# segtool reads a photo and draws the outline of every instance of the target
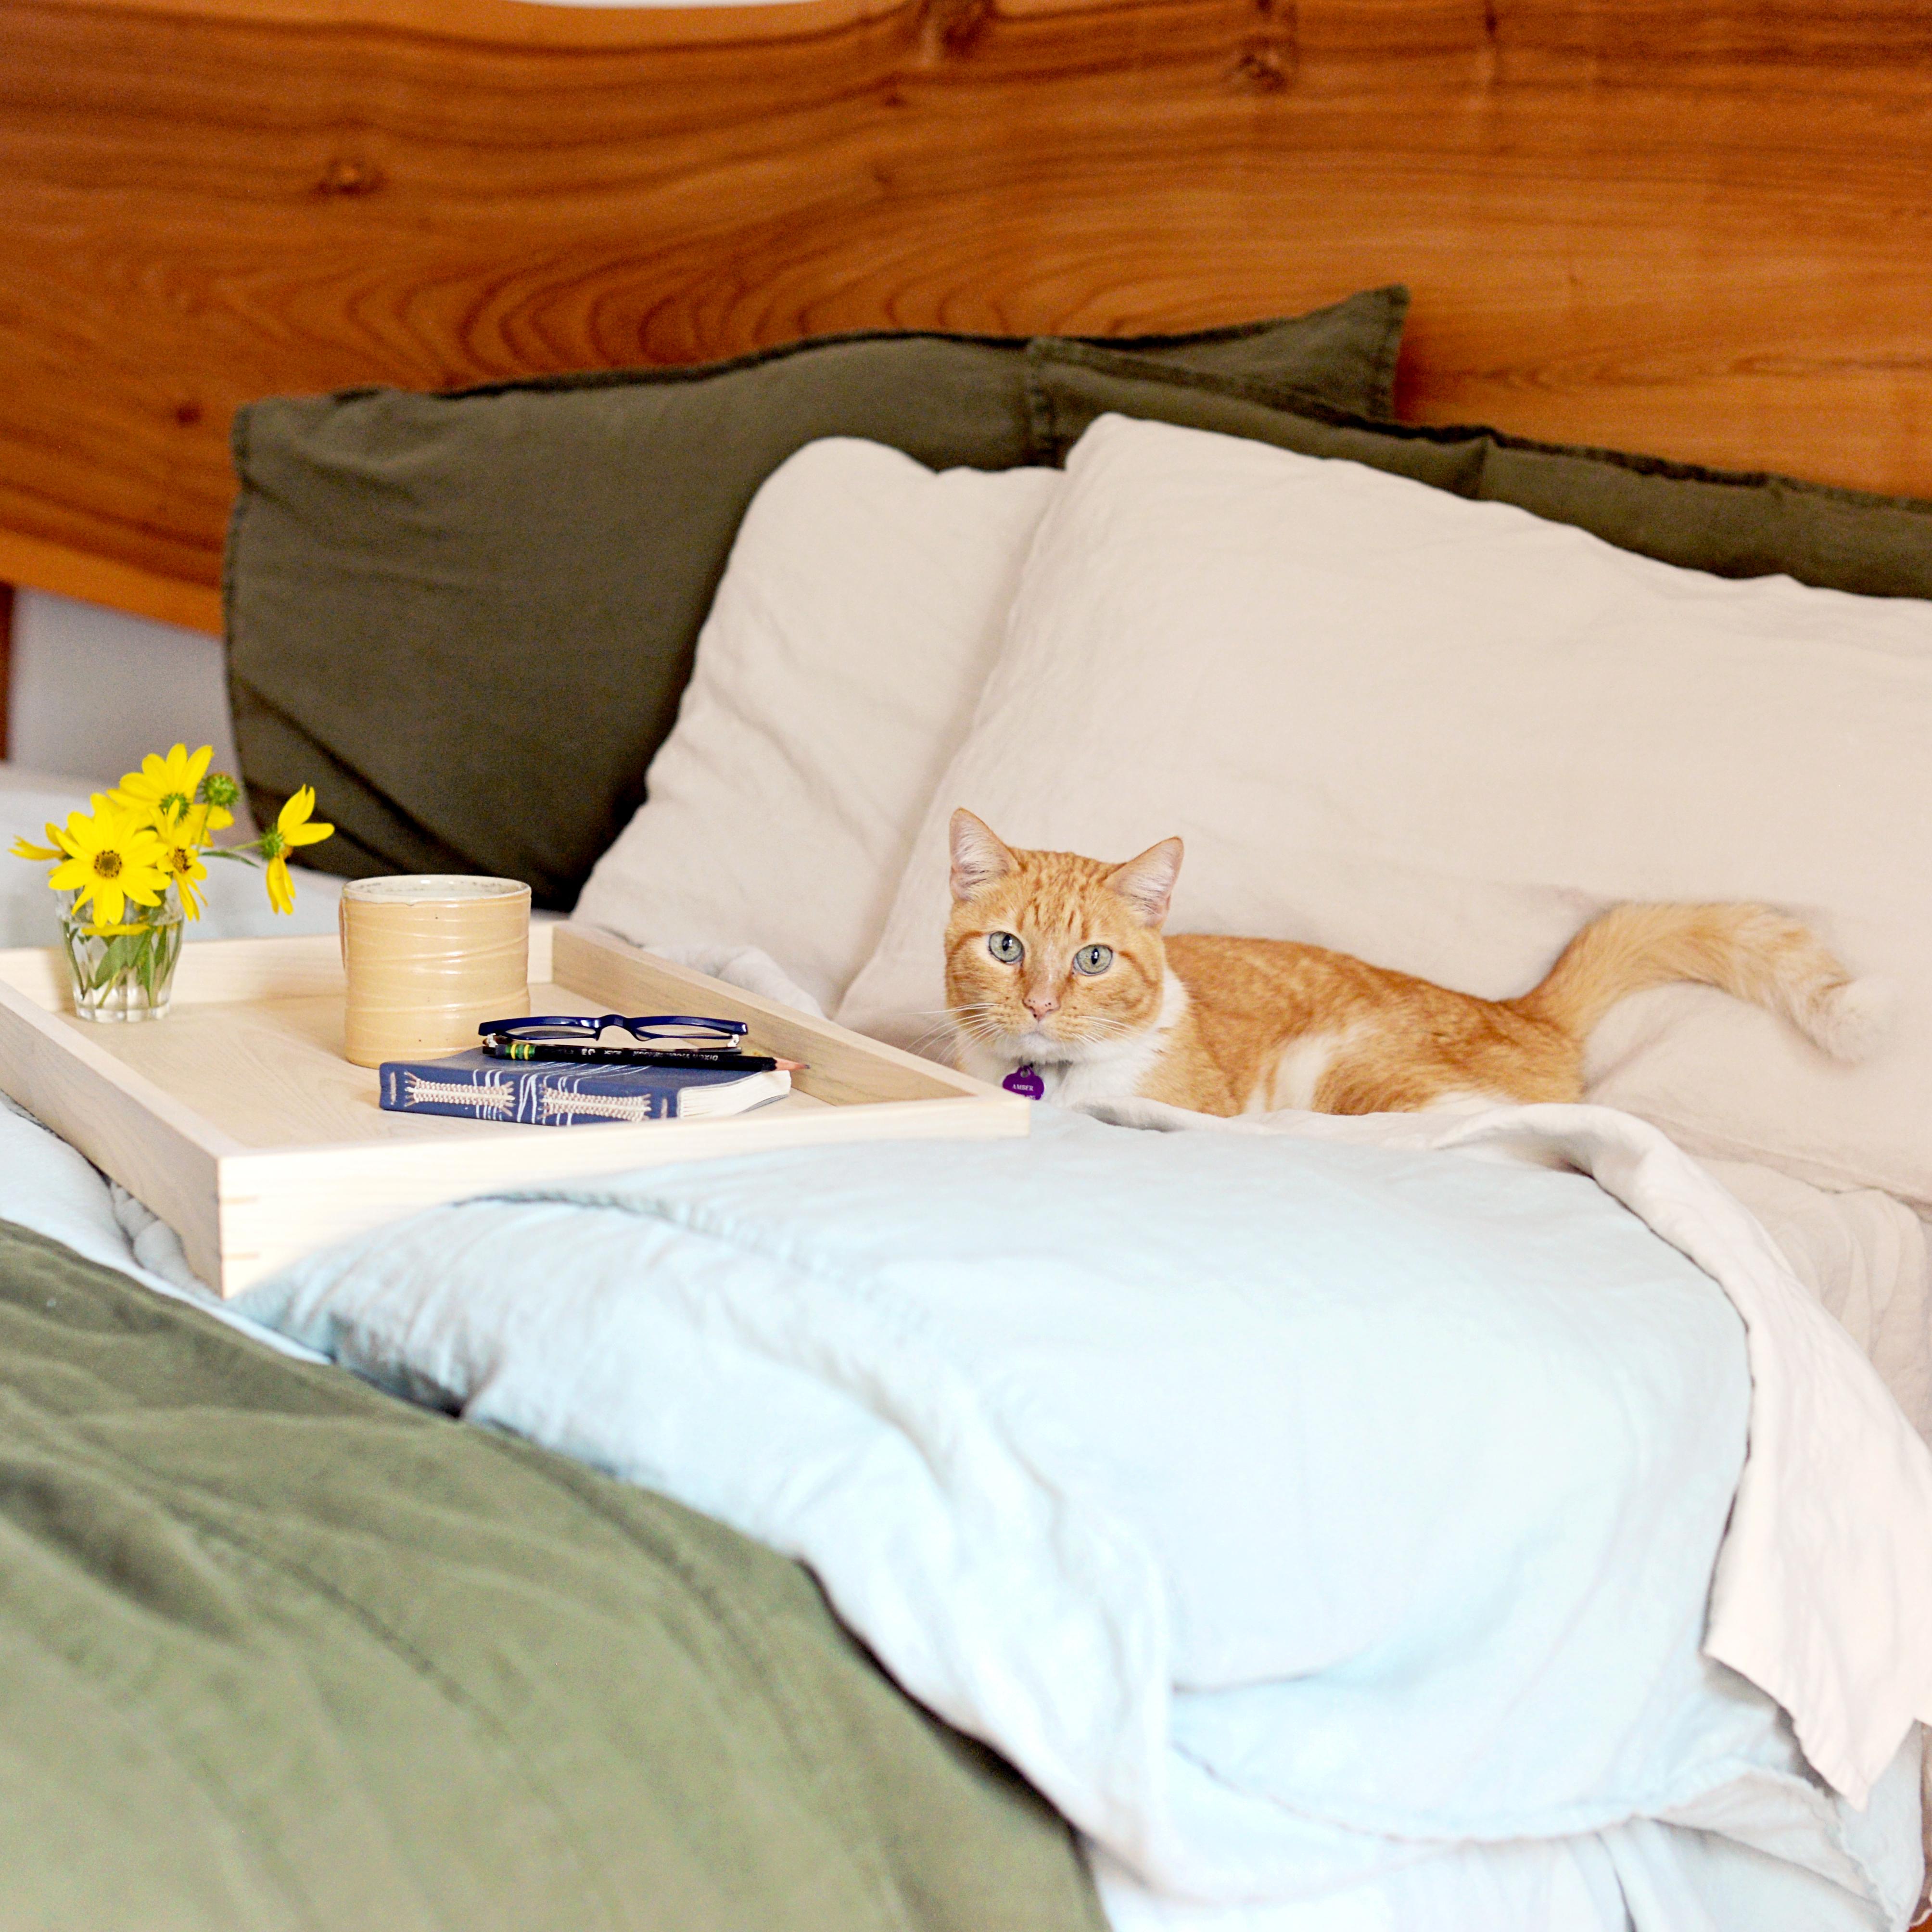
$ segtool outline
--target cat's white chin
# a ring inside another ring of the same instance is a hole
[[[1023,1033],[998,1034],[992,1039],[959,1042],[955,1060],[962,1070],[996,1083],[1022,1066],[1030,1066],[1048,1079],[1050,1090],[1057,1089],[1059,1077],[1109,1065],[1137,1063],[1142,1056],[1133,1052],[1134,1042],[1059,1040],[1036,1030]]]
[[[1015,1065],[1030,1064],[1039,1067],[1082,1065],[1134,1054],[1144,1035],[1101,1039],[1059,1038],[1036,1029],[999,1036],[983,1049],[995,1058],[1003,1058]]]
[[[1028,1036],[1028,1046],[1054,1064],[1084,1064],[1118,1052],[1124,1042],[1118,1040],[1058,1040],[1042,1034]]]
[[[1160,1056],[1165,1035],[1188,1005],[1186,989],[1177,976],[1169,974],[1166,980],[1161,1007],[1154,1024],[1134,1035],[1090,1040],[1055,1038],[1038,1029],[1003,1034],[986,1041],[961,1041],[956,1062],[962,1070],[998,1084],[1020,1066],[1031,1065],[1042,1076],[1048,1101],[1074,1106],[1095,1099],[1134,1094]]]

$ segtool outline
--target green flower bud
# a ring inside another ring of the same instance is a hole
[[[196,790],[196,801],[223,808],[232,808],[240,796],[240,785],[232,776],[224,772],[211,771],[204,776]]]

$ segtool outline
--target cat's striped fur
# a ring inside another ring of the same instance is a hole
[[[1681,980],[1708,985],[1780,1013],[1828,1054],[1852,1059],[1868,1049],[1881,1017],[1876,1004],[1802,922],[1746,904],[1623,904],[1582,928],[1539,985],[1516,998],[1488,1000],[1321,948],[1280,940],[1162,933],[1183,851],[1173,838],[1120,865],[1064,853],[1010,849],[969,811],[951,820],[952,912],[946,932],[946,991],[962,1067],[996,1082],[1028,1064],[1063,1104],[1136,1095],[1220,1115],[1292,1107],[1353,1114],[1487,1101],[1572,1102],[1582,1097],[1584,1049],[1590,1032],[1612,1006],[1630,993]]]

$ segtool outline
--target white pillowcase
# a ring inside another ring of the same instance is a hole
[[[1876,1186],[1922,1204],[1932,1192],[1932,604],[1808,589],[1783,578],[1736,583],[1638,557],[1508,506],[1468,501],[1369,469],[1192,430],[1104,417],[1082,438],[1036,540],[970,735],[936,792],[880,944],[838,1013],[844,1023],[903,1040],[940,998],[940,937],[948,908],[946,818],[964,804],[1011,842],[1123,859],[1176,832],[1188,842],[1170,927],[1317,942],[1491,998],[1527,990],[1586,919],[1619,899],[1761,899],[1807,918],[1855,971],[1890,979],[1900,999],[1891,1036],[1864,1066],[1836,1064],[1772,1016],[1702,988],[1670,988],[1628,1000],[1598,1030],[1592,1098],[1649,1117],[1694,1151],[1764,1162],[1830,1187]]]
[[[1026,548],[1061,476],[1047,469],[934,472],[896,450],[851,438],[808,445],[768,478],[746,515],[705,629],[675,728],[649,768],[646,802],[592,872],[573,915],[640,944],[722,943],[762,948],[830,1011],[876,943],[921,816],[965,728],[998,646]]]

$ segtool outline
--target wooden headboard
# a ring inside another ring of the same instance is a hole
[[[1917,0],[824,0],[770,8],[578,11],[500,0],[0,0],[0,150],[5,183],[0,297],[0,578],[215,629],[232,410],[253,395],[376,382],[445,386],[533,370],[710,358],[802,335],[875,325],[1002,331],[1154,331],[1294,311],[1376,283],[1406,280],[1415,296],[1400,392],[1404,414],[1932,496],[1932,14]]]

